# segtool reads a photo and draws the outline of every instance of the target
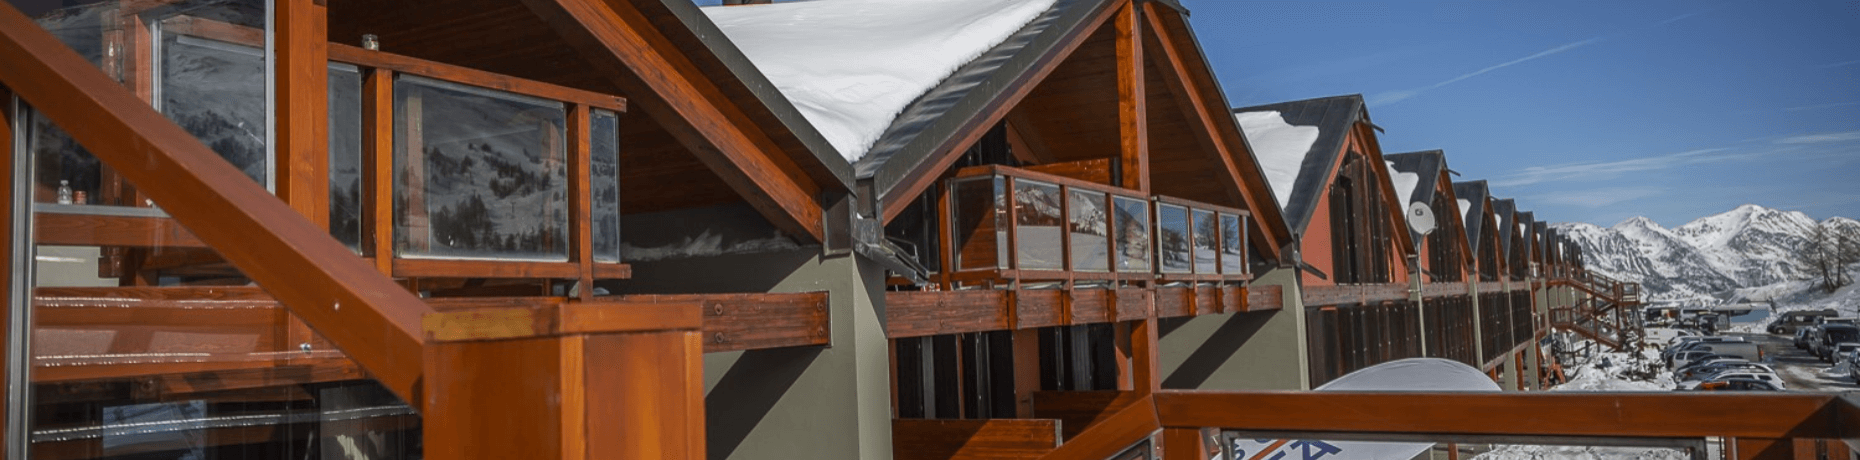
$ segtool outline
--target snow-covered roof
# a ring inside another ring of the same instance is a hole
[[[1411,172],[1404,172],[1397,169],[1394,162],[1390,161],[1385,161],[1393,183],[1396,192],[1396,196],[1406,203],[1413,200],[1415,189],[1420,182],[1420,174]]]
[[[1288,206],[1293,189],[1307,156],[1320,134],[1320,129],[1315,126],[1295,126],[1289,123],[1276,111],[1236,113],[1236,118],[1282,209]]]
[[[707,7],[702,10],[848,162],[862,158],[902,109],[959,68],[1012,35],[1054,4],[1054,0],[818,0],[754,5]]]

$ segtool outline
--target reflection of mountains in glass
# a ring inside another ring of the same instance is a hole
[[[161,65],[161,108],[163,113],[254,180],[264,184],[267,175],[264,58],[260,49],[221,42],[165,33]]]
[[[406,105],[419,105],[423,177],[413,181],[403,164],[397,164],[397,189],[403,190],[415,183],[421,190],[424,209],[408,210],[406,192],[397,192],[397,215],[409,211],[428,214],[430,227],[425,251],[408,251],[410,256],[483,257],[566,260],[567,217],[565,148],[562,141],[565,115],[561,105],[413,78],[404,78],[397,82],[397,93],[404,94]],[[411,110],[402,110],[397,117],[410,117]],[[422,238],[402,232],[404,238]]]

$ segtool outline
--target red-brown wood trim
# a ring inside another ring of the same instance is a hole
[[[1033,458],[1052,450],[1060,445],[1058,419],[996,419],[972,420],[894,419],[892,430],[892,449],[895,460],[908,460],[1006,458]]]
[[[329,165],[327,9],[311,0],[279,0],[274,4],[275,94],[275,113],[283,115],[277,117],[274,173],[277,195],[312,222],[326,228],[329,224]]]
[[[620,112],[627,112],[628,101],[625,97],[604,94],[514,77],[379,51],[373,51],[338,43],[327,43],[329,60],[353,64],[367,68],[392,70],[397,73],[415,75],[558,101],[570,104],[583,105]]]
[[[599,300],[611,299],[628,304],[695,303],[703,317],[702,333],[705,353],[798,346],[817,346],[830,344],[829,301],[827,292],[799,293],[686,294],[666,295],[630,295],[595,298]]]
[[[1011,89],[995,100],[989,102],[990,106],[962,129],[962,135],[953,136],[935,151],[939,152],[933,161],[927,161],[900,176],[906,179],[893,186],[880,200],[884,216],[883,222],[889,223],[907,208],[906,203],[915,199],[953,165],[960,154],[996,125],[1040,83],[1046,78],[1094,32],[1111,20],[1119,10],[1113,5],[1108,5],[1089,20],[1057,41],[1057,45],[1017,79],[1007,84]]]
[[[818,197],[826,188],[842,186],[815,181],[757,125],[661,31],[644,8],[655,8],[659,14],[670,14],[644,0],[612,1],[582,0],[524,0],[525,4],[582,54],[585,59],[631,98],[630,103],[639,106],[775,226],[792,234],[820,242],[823,234],[823,210]]]
[[[20,229],[15,228],[14,221],[15,200],[14,189],[20,185],[18,181],[32,179],[21,177],[14,169],[14,145],[14,125],[18,119],[14,111],[15,104],[9,88],[0,83],[0,150],[8,153],[0,156],[0,185],[0,219],[6,219],[0,225],[0,244],[0,257],[5,263],[0,265],[0,283],[0,295],[13,299],[14,274],[11,270],[14,261],[13,246]],[[10,331],[10,314],[0,316],[0,330]],[[6,420],[11,417],[0,417],[0,432],[10,433]],[[7,341],[0,343],[0,356],[9,356]],[[6,447],[0,445],[0,456],[6,456]],[[18,404],[21,402],[8,402],[3,404]],[[1,404],[0,408],[11,409]]]
[[[1118,95],[1118,120],[1120,144],[1120,161],[1123,187],[1149,194],[1150,188],[1148,110],[1142,37],[1143,25],[1140,10],[1134,2],[1122,2],[1114,20],[1117,87]]]
[[[86,246],[196,248],[207,247],[173,219],[158,217],[91,215],[48,212],[37,212],[35,216],[35,244]]]
[[[592,241],[591,149],[590,124],[590,109],[584,105],[572,105],[569,110],[567,120],[569,167],[568,178],[570,186],[569,207],[571,215],[570,240],[574,242],[572,260],[578,265],[579,298],[584,301],[592,299],[595,275],[593,265]]]
[[[0,8],[0,60],[9,64],[0,68],[0,80],[31,102],[100,159],[136,184],[174,217],[370,371],[376,379],[407,401],[416,401],[422,353],[420,318],[432,309],[378,273],[318,227],[253,182],[223,180],[241,172],[9,5]]]
[[[393,273],[392,260],[395,253],[393,246],[393,140],[394,122],[392,114],[393,100],[393,70],[375,69],[365,73],[363,92],[363,128],[364,150],[362,154],[366,167],[362,168],[365,210],[362,216],[365,233],[364,244],[369,246],[368,250],[377,271],[385,276]]]

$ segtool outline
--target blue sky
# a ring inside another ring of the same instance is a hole
[[[1860,1],[1609,1],[1535,2],[1459,1],[1427,2],[1182,0],[1192,12],[1191,22],[1233,105],[1242,106],[1358,92],[1368,98],[1372,120],[1388,130],[1379,137],[1386,154],[1441,148],[1462,180],[1486,179],[1500,197],[1518,198],[1521,207],[1550,222],[1581,221],[1607,226],[1639,214],[1670,227],[1747,203],[1803,212],[1817,219],[1838,216],[1860,218]]]

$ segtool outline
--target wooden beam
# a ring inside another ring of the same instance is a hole
[[[48,245],[186,248],[204,248],[205,244],[172,219],[159,217],[72,214],[58,212],[37,212],[35,216],[35,244]]]
[[[1082,431],[1079,435],[1071,438],[1064,445],[1039,458],[1046,459],[1089,459],[1110,458],[1136,444],[1150,438],[1162,429],[1154,400],[1149,397],[1142,397]]]
[[[1458,434],[1487,436],[1672,437],[1720,436],[1762,438],[1835,438],[1843,429],[1830,408],[1831,395],[1791,394],[1734,395],[1720,394],[1616,393],[1577,394],[1565,393],[1345,393],[1166,391],[1155,394],[1157,408],[1164,425],[1172,427],[1221,427],[1238,430],[1394,434]],[[1515,414],[1502,419],[1469,417],[1465,414]]]
[[[1059,420],[1049,419],[929,420],[925,419],[894,419],[893,424],[892,449],[896,460],[988,459],[1037,458],[1059,446]]]
[[[0,62],[0,80],[65,129],[73,138],[163,206],[165,210],[370,371],[375,378],[408,402],[418,400],[415,389],[421,372],[420,316],[432,311],[425,304],[380,274],[317,226],[253,182],[223,180],[242,174],[223,159],[9,5],[0,8]]]
[[[1062,438],[1069,440],[1077,436],[1089,427],[1108,418],[1117,412],[1135,403],[1149,397],[1126,391],[1043,391],[1032,394],[1033,418],[1056,419],[1061,420]]]
[[[330,60],[358,65],[365,68],[390,70],[395,73],[416,75],[461,83],[473,86],[543,98],[575,105],[580,105],[626,113],[628,98],[568,87],[469,68],[330,42],[327,46]]]
[[[1148,111],[1144,72],[1145,68],[1141,33],[1143,28],[1140,11],[1134,2],[1124,2],[1114,19],[1116,41],[1118,108],[1118,121],[1120,144],[1120,163],[1122,174],[1122,187],[1148,194],[1150,190]]]
[[[1181,106],[1193,129],[1212,138],[1212,146],[1221,157],[1222,164],[1236,184],[1241,200],[1253,213],[1257,238],[1256,247],[1269,260],[1277,259],[1284,242],[1289,240],[1280,210],[1270,193],[1267,181],[1245,140],[1209,67],[1182,14],[1153,3],[1144,3],[1148,34],[1153,36],[1168,65],[1158,65],[1164,72],[1165,79],[1182,101]],[[1272,225],[1263,225],[1258,222],[1263,221]]]
[[[690,294],[668,295],[630,295],[596,298],[611,299],[632,304],[697,303],[702,316],[704,353],[800,346],[822,346],[830,344],[830,328],[828,310],[828,294],[824,292],[802,293]]]
[[[325,228],[329,226],[330,172],[329,163],[327,9],[321,0],[278,0],[274,4],[275,94],[274,109],[276,114],[274,175],[277,195],[313,223]]]
[[[527,5],[569,43],[641,108],[779,229],[819,242],[823,236],[823,210],[818,197],[824,186],[811,178],[721,90],[659,27],[666,24],[682,24],[656,0],[599,1],[595,0],[524,0]]]

